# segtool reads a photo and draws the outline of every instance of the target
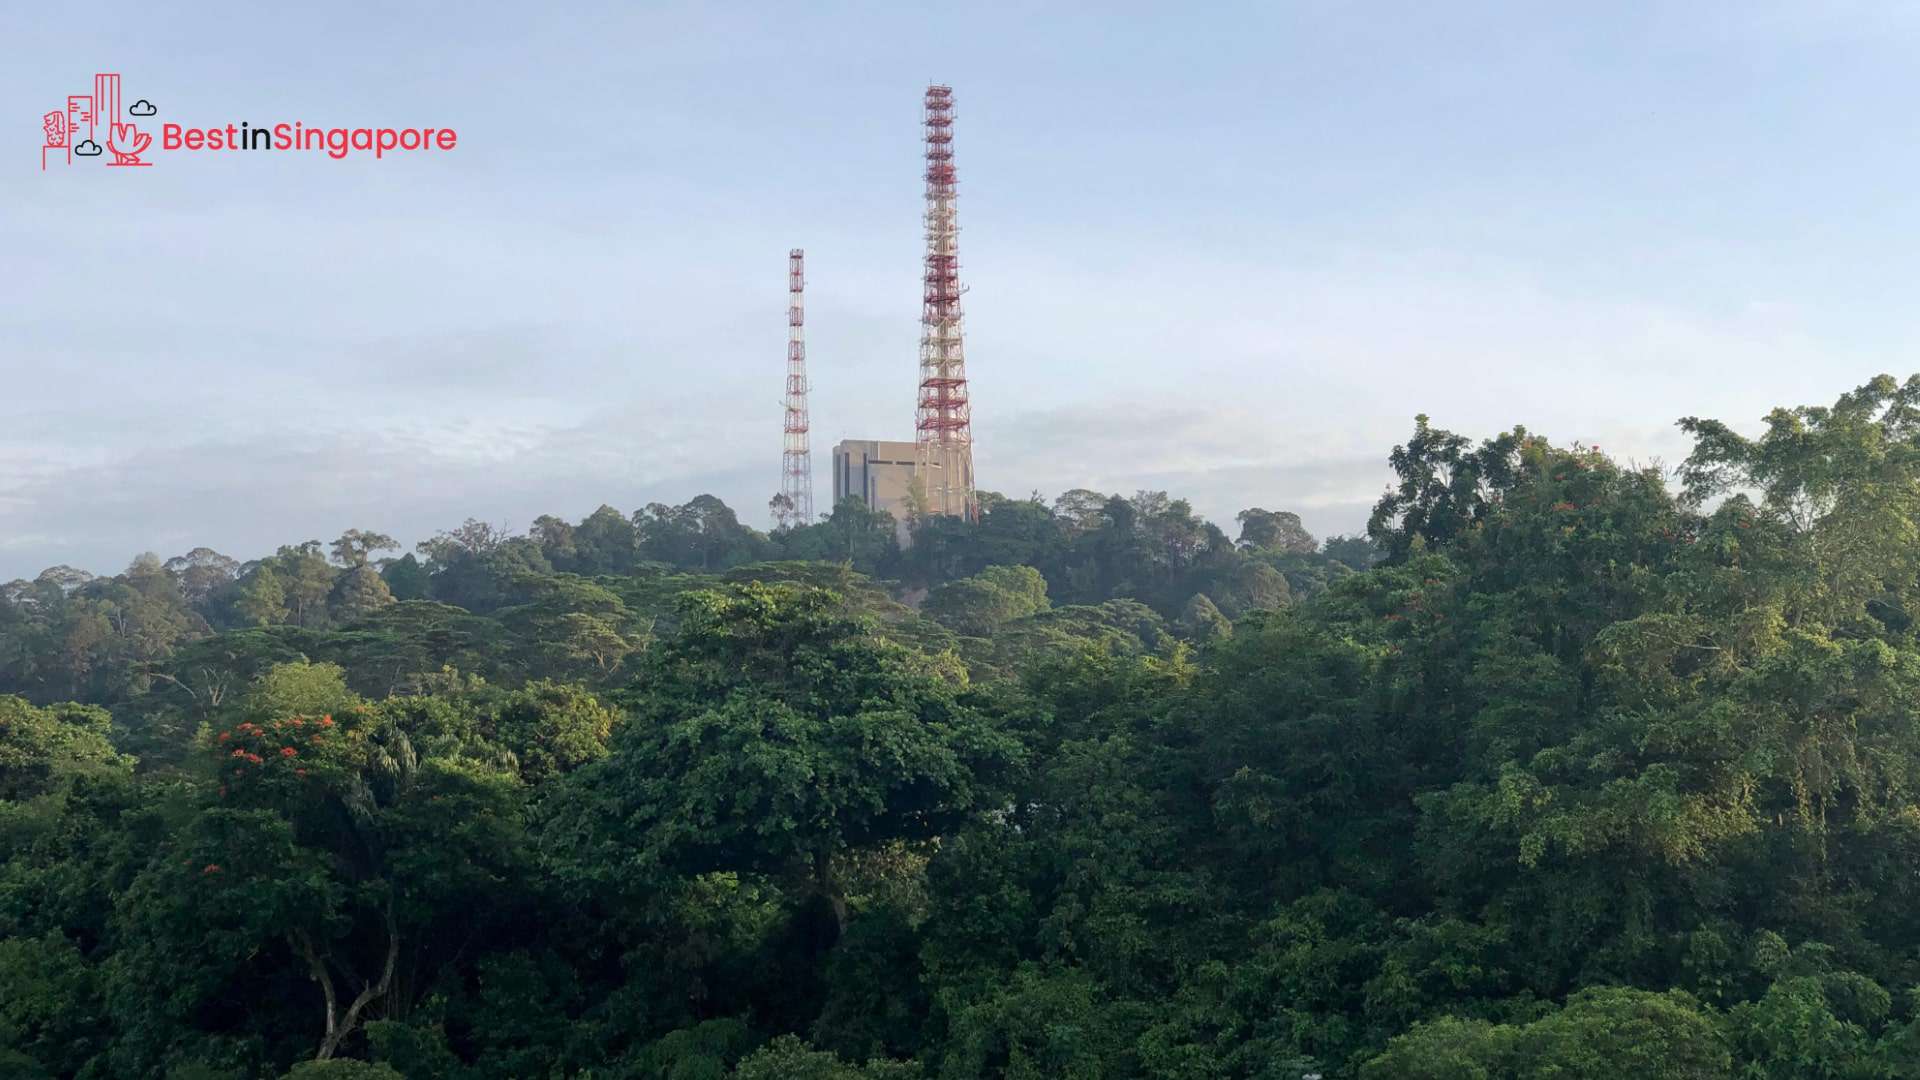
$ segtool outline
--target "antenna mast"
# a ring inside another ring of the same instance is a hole
[[[789,332],[786,379],[782,479],[780,494],[771,502],[776,527],[796,527],[811,524],[814,518],[809,437],[808,384],[804,338],[804,254],[802,249],[792,249],[789,256]]]
[[[929,512],[975,520],[978,514],[973,469],[969,399],[964,357],[961,297],[955,216],[956,180],[952,146],[952,88],[934,84],[925,91],[924,106],[927,252],[925,258],[920,376],[916,422],[918,464]]]

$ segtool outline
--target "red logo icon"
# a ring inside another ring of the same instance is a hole
[[[107,164],[114,167],[148,167],[152,162],[141,161],[141,156],[153,142],[151,134],[141,132],[133,122],[122,120],[120,74],[101,73],[95,75],[92,95],[69,95],[64,111],[50,111],[43,116],[42,170],[46,169],[49,160],[62,160],[70,166],[75,158],[98,157],[110,152],[112,158]],[[152,117],[158,111],[147,99],[140,99],[125,111],[128,117]]]

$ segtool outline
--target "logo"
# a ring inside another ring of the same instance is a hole
[[[48,111],[43,117],[42,172],[51,160],[73,165],[75,159],[110,157],[106,164],[118,167],[147,167],[153,163],[141,159],[150,147],[157,151],[194,153],[239,151],[302,152],[339,161],[367,155],[376,161],[410,154],[454,151],[458,144],[458,133],[453,127],[339,127],[296,121],[271,124],[243,121],[201,127],[169,122],[158,125],[161,139],[155,148],[154,135],[141,131],[132,118],[154,118],[159,111],[149,98],[136,99],[122,114],[121,76],[117,73],[96,74],[92,94],[69,95],[65,110]]]
[[[62,160],[71,167],[75,158],[95,158],[103,156],[102,144],[112,159],[105,163],[111,167],[147,167],[153,163],[140,160],[152,143],[152,135],[141,131],[130,120],[122,122],[121,76],[117,73],[95,74],[92,94],[69,95],[64,110],[48,111],[43,118],[42,171],[46,170],[49,160]],[[125,111],[128,117],[151,117],[157,115],[157,108],[144,98],[136,101]]]

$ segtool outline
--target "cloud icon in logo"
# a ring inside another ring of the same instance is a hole
[[[104,152],[99,144],[91,139],[86,139],[77,144],[72,152],[77,156],[99,156]]]
[[[157,114],[157,109],[145,99],[141,99],[128,108],[128,115],[136,117],[150,117]]]

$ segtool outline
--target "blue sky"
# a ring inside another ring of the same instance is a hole
[[[1168,489],[1226,525],[1245,506],[1296,509],[1317,533],[1358,529],[1415,412],[1479,437],[1516,424],[1646,462],[1685,456],[1674,419],[1700,414],[1752,425],[1773,405],[1827,401],[1876,373],[1915,371],[1917,14],[1899,4],[1504,4],[1002,5],[996,4],[198,5],[108,4],[0,9],[0,94],[15,142],[0,180],[0,581],[58,563],[111,572],[145,549],[165,557],[204,543],[243,558],[361,526],[415,541],[471,515],[521,529],[534,517],[718,494],[758,526],[778,479],[786,250],[806,248],[818,490],[834,440],[910,436],[921,255],[918,100],[927,81],[953,84],[978,465],[982,485],[1003,492]],[[288,154],[154,154],[155,169],[38,171],[37,116],[88,88],[95,70],[121,70],[126,100],[150,97],[164,122],[456,126],[457,151],[377,161]]]

